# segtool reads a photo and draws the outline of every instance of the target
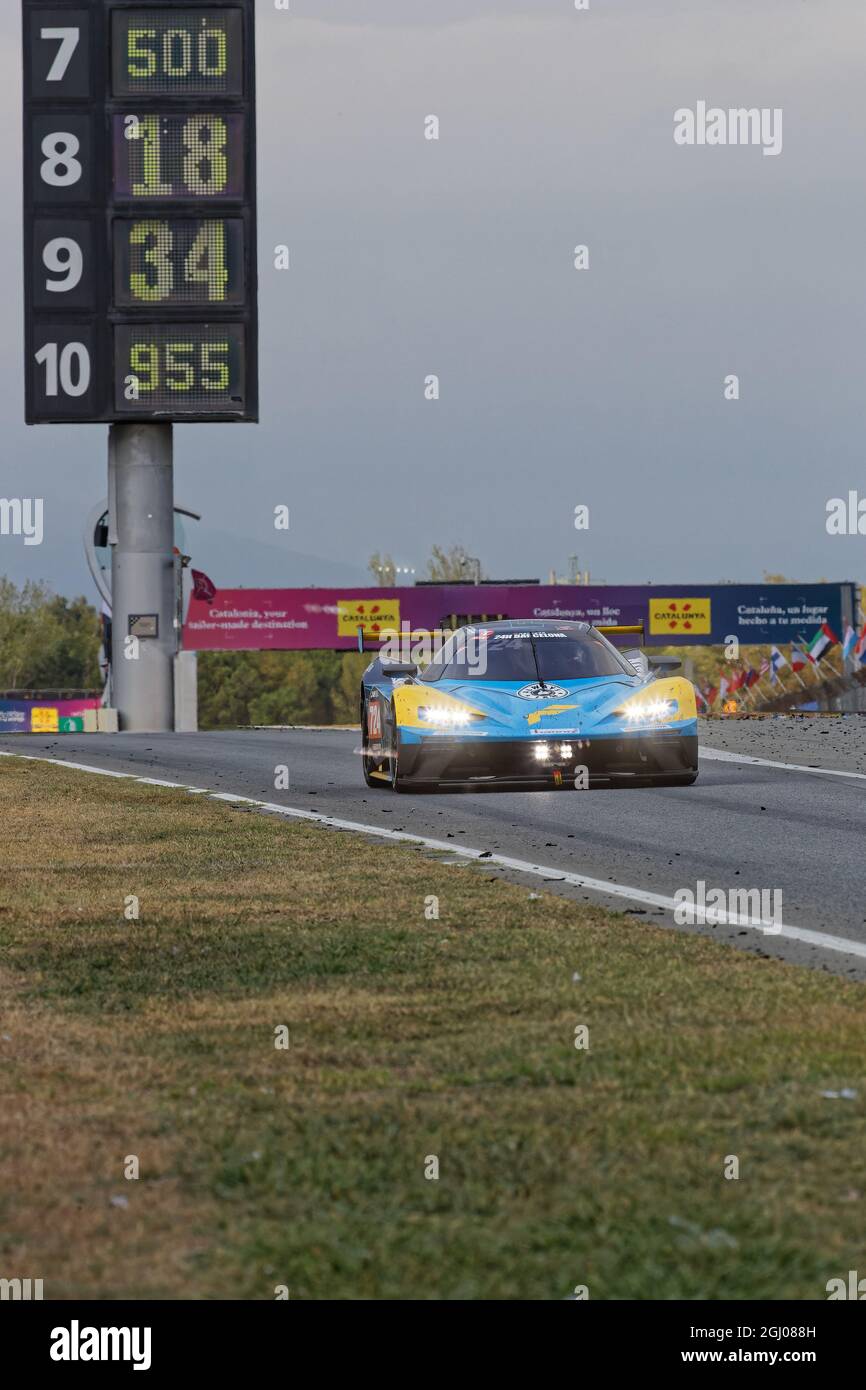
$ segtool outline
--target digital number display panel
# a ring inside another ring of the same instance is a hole
[[[255,0],[152,0],[22,0],[23,19],[26,420],[30,423],[129,420],[254,420],[258,418],[255,109]]]
[[[243,16],[241,10],[212,7],[204,9],[158,9],[151,7],[115,12],[112,17],[112,83],[114,95],[119,97],[154,94],[241,96],[243,91]]]
[[[114,303],[119,306],[144,309],[153,306],[213,306],[243,305],[246,295],[244,222],[239,218],[210,218],[206,219],[146,217],[139,219],[117,219],[114,224]]]
[[[114,195],[121,199],[166,201],[239,200],[245,191],[244,116],[220,112],[165,114],[139,113],[113,116]]]
[[[187,412],[230,416],[243,413],[245,402],[245,343],[243,326],[233,322],[203,324],[169,323],[116,326],[114,331],[115,353],[115,407],[118,415],[138,414],[143,406],[151,414],[176,418]]]

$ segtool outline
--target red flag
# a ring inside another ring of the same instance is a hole
[[[738,670],[734,672],[729,688],[731,693],[733,693],[740,689],[745,682],[745,672],[742,670]]]
[[[193,597],[209,604],[213,602],[217,593],[216,588],[207,575],[200,571],[192,569],[191,573],[193,581]]]

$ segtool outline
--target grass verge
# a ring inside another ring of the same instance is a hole
[[[592,1298],[825,1298],[825,1281],[862,1266],[864,987],[493,880],[482,868],[450,868],[420,851],[278,820],[188,794],[2,758],[0,796],[5,860],[0,885],[0,1276],[44,1278],[46,1298],[271,1298],[280,1284],[295,1298],[561,1298],[585,1284]],[[739,1180],[724,1178],[726,1155],[739,1158]],[[589,1027],[589,1050],[575,1048],[575,1026]],[[846,1086],[859,1091],[854,1101],[822,1097]],[[132,1155],[141,1165],[137,1181],[123,1177]],[[424,917],[431,894],[438,898],[439,920]],[[275,1047],[275,1029],[288,1028],[289,1048]],[[439,1180],[424,1177],[435,1154]]]

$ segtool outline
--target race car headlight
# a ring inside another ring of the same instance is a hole
[[[672,699],[644,700],[628,704],[620,711],[626,721],[633,723],[645,722],[650,723],[659,723],[668,722],[677,714],[678,702]]]
[[[460,727],[468,725],[475,718],[479,717],[471,710],[449,705],[419,706],[418,715],[421,720],[439,727]]]

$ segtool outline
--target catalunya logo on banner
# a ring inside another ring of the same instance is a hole
[[[365,637],[376,638],[387,632],[400,631],[400,603],[398,599],[384,598],[381,600],[361,599],[339,599],[337,603],[337,637],[353,637],[357,635],[357,629],[361,627]]]
[[[651,599],[649,605],[649,630],[651,635],[661,635],[669,633],[673,635],[710,634],[712,629],[711,618],[711,601],[709,597],[702,598],[661,597]]]

